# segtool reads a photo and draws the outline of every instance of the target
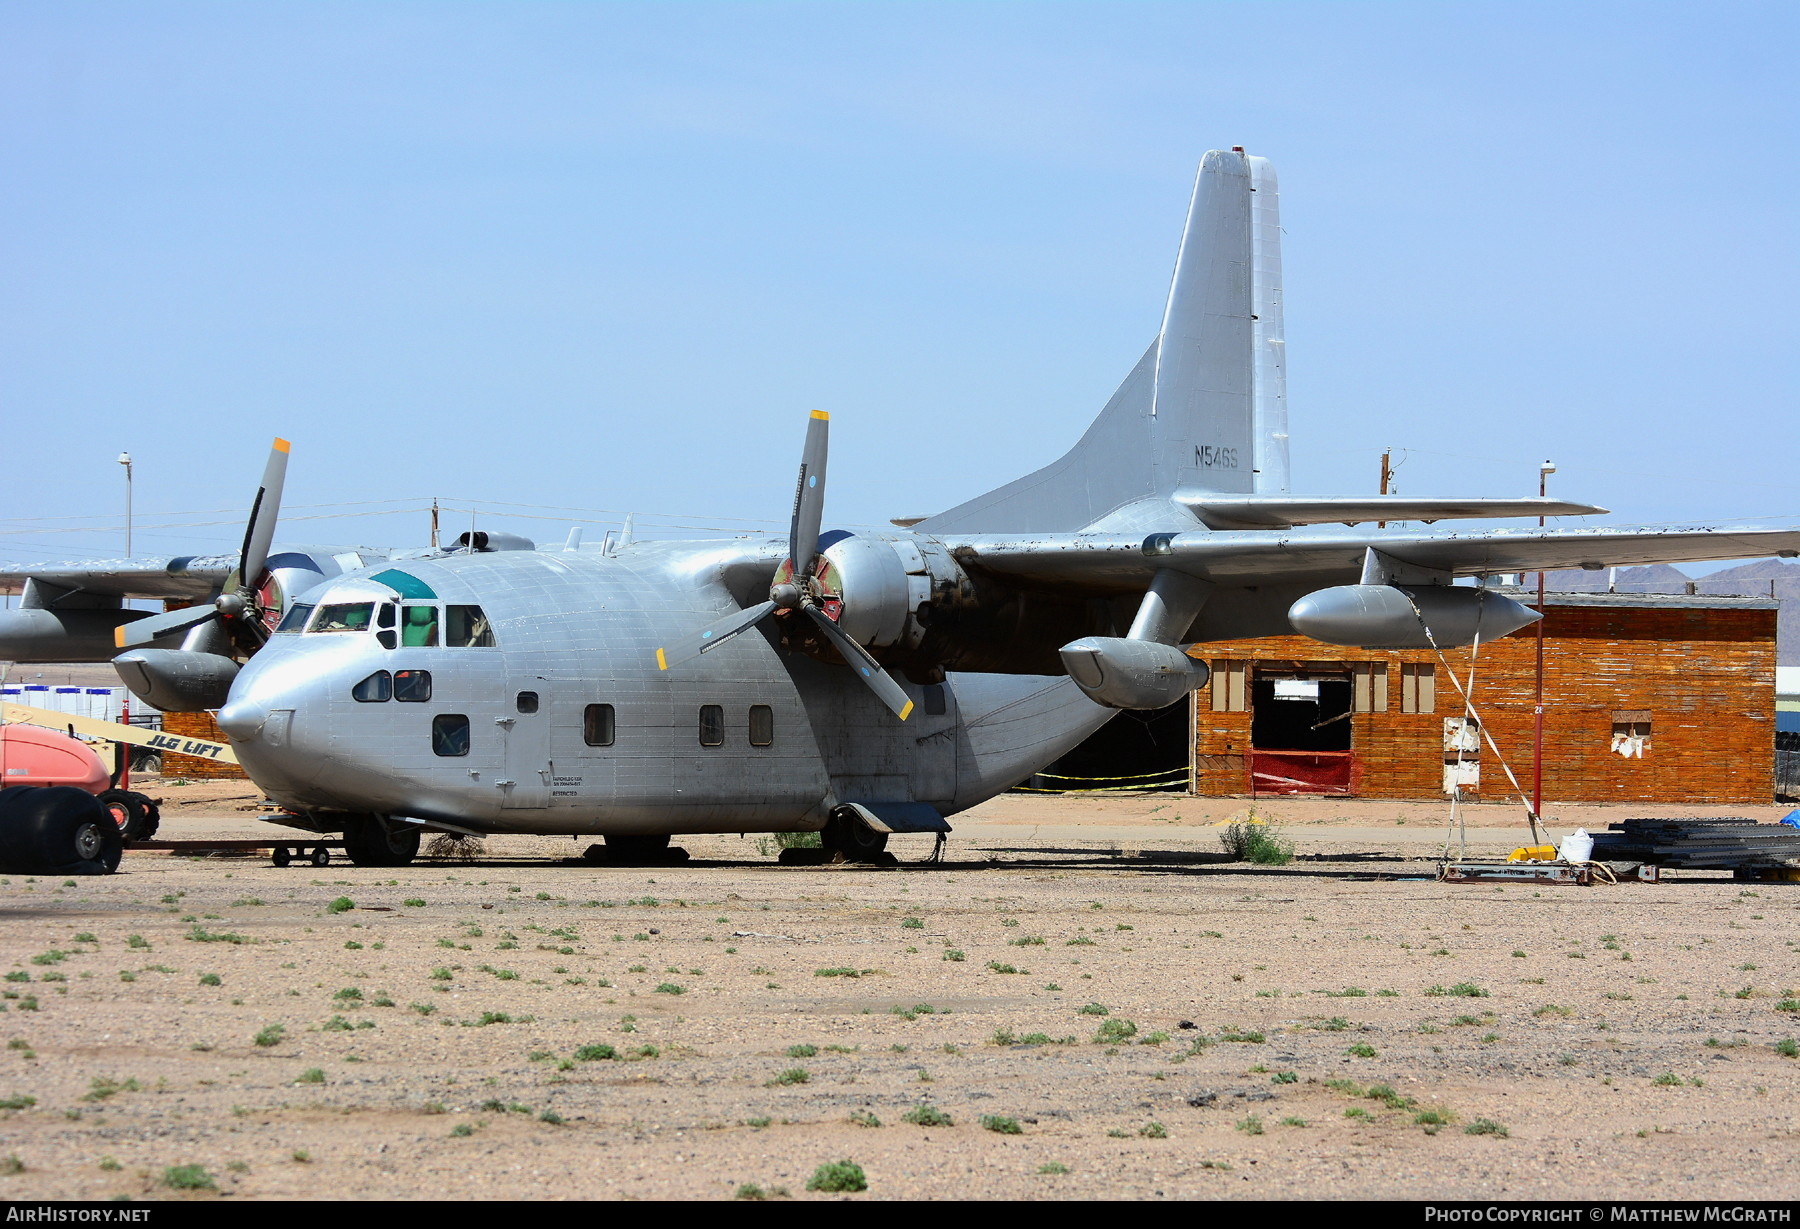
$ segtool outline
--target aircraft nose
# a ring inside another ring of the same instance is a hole
[[[244,700],[237,700],[228,704],[217,712],[216,720],[219,727],[233,743],[253,742],[261,735],[269,710],[262,704]]]

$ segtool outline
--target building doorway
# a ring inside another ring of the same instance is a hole
[[[1348,671],[1298,669],[1267,669],[1257,666],[1251,685],[1251,794],[1352,794],[1358,777],[1352,729],[1353,681]]]

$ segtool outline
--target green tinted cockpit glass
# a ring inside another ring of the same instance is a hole
[[[313,633],[360,632],[368,631],[375,603],[369,602],[323,605],[309,630]]]

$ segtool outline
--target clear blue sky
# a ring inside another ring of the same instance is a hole
[[[1274,160],[1282,179],[1296,488],[1371,492],[1382,447],[1405,450],[1404,493],[1525,493],[1546,455],[1560,465],[1552,491],[1611,506],[1619,523],[1769,516],[1800,522],[1794,473],[1800,12],[1793,4],[1267,3],[1128,4],[55,3],[0,6],[0,400],[7,429],[0,557],[17,561],[119,552],[122,448],[135,456],[140,553],[229,548],[235,525],[154,530],[174,513],[245,506],[273,434],[292,438],[295,518],[369,500],[415,510],[426,500],[687,514],[692,524],[783,523],[807,408],[834,413],[829,525],[931,513],[1053,458],[1077,436],[1155,333],[1195,164],[1204,149],[1238,144]],[[283,539],[422,544],[424,516],[288,521]],[[483,524],[558,540],[569,518],[482,517]]]

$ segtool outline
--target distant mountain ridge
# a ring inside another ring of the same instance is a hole
[[[1778,601],[1778,664],[1786,666],[1800,665],[1800,564],[1775,557],[1750,561],[1695,579],[1673,566],[1662,564],[1618,569],[1614,591],[1625,593],[1654,594],[1683,594],[1691,583],[1696,593],[1771,598]],[[1546,590],[1565,592],[1607,592],[1609,572],[1566,569],[1546,573]],[[1535,574],[1527,573],[1522,579],[1528,588],[1535,587]]]

